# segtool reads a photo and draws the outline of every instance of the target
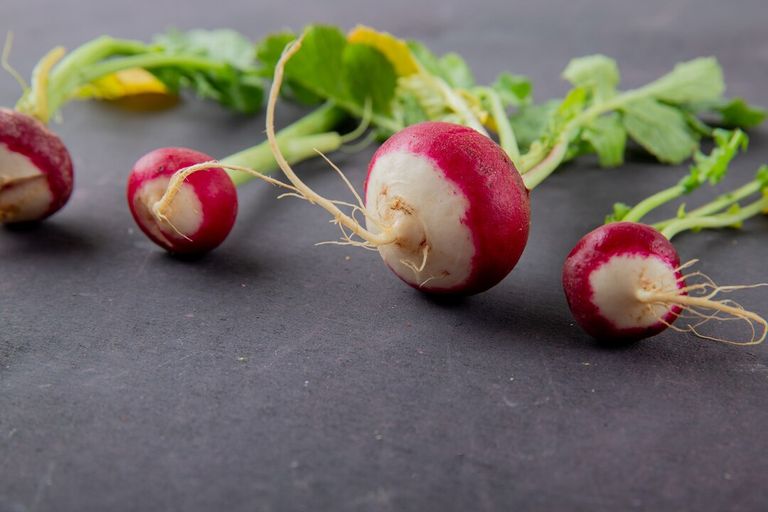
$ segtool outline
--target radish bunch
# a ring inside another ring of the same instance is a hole
[[[561,102],[537,106],[530,104],[530,85],[523,78],[503,73],[492,87],[476,86],[464,61],[453,53],[439,59],[422,46],[359,26],[346,37],[334,27],[311,26],[298,39],[292,34],[273,35],[260,45],[259,56],[275,74],[267,114],[267,136],[277,164],[288,178],[288,184],[264,178],[327,210],[343,232],[341,242],[377,250],[391,270],[405,282],[425,292],[471,294],[488,289],[505,277],[517,262],[526,244],[530,219],[528,193],[569,158],[595,152],[605,166],[622,162],[627,139],[632,138],[662,161],[676,163],[692,155],[702,135],[713,136],[709,126],[689,123],[692,113],[722,109],[723,78],[715,59],[699,59],[678,65],[672,72],[636,90],[618,91],[618,70],[614,62],[600,55],[574,60],[563,74],[575,87]],[[324,198],[306,186],[294,172],[274,130],[274,107],[281,89],[286,97],[306,101],[328,100],[347,113],[370,122],[375,135],[387,139],[369,164],[363,199],[353,188],[354,204]],[[200,164],[177,172],[174,180],[205,169],[243,170],[224,161]],[[499,146],[489,138],[489,128],[498,134]],[[516,107],[518,112],[510,118],[507,109]],[[166,232],[179,231],[175,226],[165,226]],[[659,119],[646,113],[659,112]],[[366,220],[361,225],[355,214]]]
[[[712,338],[700,333],[700,326],[714,319],[738,318],[748,322],[752,329],[752,336],[744,344],[760,343],[765,337],[768,325],[762,317],[741,307],[732,301],[717,298],[719,293],[732,291],[750,286],[719,286],[699,272],[684,273],[695,261],[682,264],[670,239],[683,231],[742,225],[743,221],[768,209],[768,196],[764,196],[744,208],[737,203],[752,194],[761,194],[768,189],[768,167],[761,168],[754,180],[714,201],[688,213],[682,210],[680,216],[651,226],[642,224],[638,221],[655,208],[693,190],[706,180],[715,183],[720,180],[737,148],[746,146],[746,137],[738,131],[729,136],[719,133],[716,138],[720,144],[709,157],[698,156],[690,174],[676,185],[652,196],[632,208],[619,204],[606,224],[585,235],[566,258],[563,268],[563,286],[569,306],[578,324],[590,335],[599,339],[624,341],[640,339],[656,335],[672,325],[679,317],[685,317],[687,325],[681,329],[691,331],[703,337]]]

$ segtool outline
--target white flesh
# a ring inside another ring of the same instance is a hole
[[[668,305],[651,305],[641,302],[638,298],[638,291],[664,291],[675,292],[678,288],[675,270],[662,260],[651,256],[629,255],[616,255],[590,274],[590,283],[593,293],[592,300],[603,316],[620,328],[649,327],[657,323],[670,310]]]
[[[167,188],[170,181],[169,177],[159,177],[144,183],[138,191],[134,200],[138,200],[137,213],[144,218],[143,223],[155,236],[164,240],[177,239],[183,236],[191,237],[197,232],[203,221],[203,215],[202,206],[192,186],[187,183],[183,183],[165,215],[169,222],[154,217],[152,208],[156,202],[160,200]]]
[[[46,177],[32,161],[25,156],[10,150],[5,144],[0,143],[0,222],[19,222],[36,220],[42,217],[48,210],[53,200],[53,195],[48,185]]]
[[[368,209],[379,223],[386,226],[399,223],[398,233],[402,238],[401,243],[378,247],[381,256],[397,275],[409,283],[426,288],[450,288],[466,281],[470,274],[474,247],[470,229],[462,222],[469,205],[466,197],[459,188],[447,180],[431,159],[404,151],[393,151],[378,158],[370,174],[367,188],[366,203]],[[423,262],[423,241],[429,246],[425,268],[418,272],[402,262],[405,261],[418,268]],[[380,232],[375,223],[367,220],[367,228],[374,232]]]

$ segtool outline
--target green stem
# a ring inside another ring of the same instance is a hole
[[[737,226],[745,220],[762,213],[768,208],[768,195],[731,214],[721,214],[709,216],[695,217],[688,217],[669,223],[661,232],[666,238],[671,239],[678,234],[687,230],[711,228],[717,228]]]
[[[489,87],[483,87],[478,90],[490,103],[491,113],[496,124],[498,132],[500,145],[518,168],[521,155],[515,134],[501,100],[497,92]]]
[[[328,153],[339,149],[342,144],[342,137],[337,132],[330,132],[322,134],[311,135],[289,138],[283,137],[278,139],[278,144],[286,159],[291,165],[318,155],[317,151]],[[269,174],[277,169],[277,164],[268,143],[265,142],[221,160],[222,164],[235,165],[249,168],[264,174]],[[252,174],[236,171],[227,170],[234,184],[239,186],[256,178]]]
[[[735,190],[719,196],[713,201],[691,211],[686,213],[684,219],[702,217],[711,215],[720,212],[733,204],[738,202],[743,199],[760,191],[763,185],[760,181],[754,180]],[[660,231],[669,225],[682,219],[676,217],[653,224],[654,228]]]
[[[344,142],[338,133],[329,131],[338,125],[346,116],[345,112],[331,103],[326,104],[281,130],[277,135],[278,143],[291,164],[317,155],[315,149],[325,153],[337,150]],[[223,159],[222,163],[241,166],[251,168],[263,173],[268,173],[276,169],[276,162],[266,140],[260,144],[234,154]],[[234,182],[236,186],[250,181],[255,177],[250,174],[234,171],[227,171]]]
[[[526,186],[531,190],[542,182],[561,164],[567,152],[568,147],[574,137],[579,133],[579,129],[599,116],[614,110],[620,109],[629,103],[652,96],[655,92],[654,88],[657,83],[653,82],[642,87],[624,92],[606,101],[592,105],[570,121],[565,125],[549,151],[545,153],[539,145],[521,157],[523,164],[523,172],[526,178],[531,174],[531,178],[526,179]]]
[[[677,185],[661,191],[643,200],[633,207],[622,220],[629,222],[638,222],[652,210],[681,196],[686,193],[686,189],[682,186]]]
[[[47,106],[40,114],[46,120],[56,112],[66,100],[82,82],[77,80],[78,73],[85,67],[113,55],[135,54],[147,51],[147,46],[139,42],[128,40],[119,40],[106,36],[102,36],[81,46],[63,58],[56,66],[48,78],[48,84],[45,91],[40,91],[33,85],[32,90],[25,94],[17,104],[17,110],[24,112],[37,112],[41,107],[35,99],[45,95]]]
[[[523,180],[528,190],[532,190],[546,179],[562,162],[567,152],[571,135],[565,131],[558,141],[552,148],[550,152],[537,164],[526,171],[523,175]]]

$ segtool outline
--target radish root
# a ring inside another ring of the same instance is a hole
[[[396,242],[396,236],[391,228],[383,227],[381,234],[375,234],[362,227],[354,217],[346,214],[340,209],[335,202],[321,196],[305,184],[295,173],[281,151],[276,138],[274,118],[276,105],[282,83],[286,63],[301,47],[303,36],[287,46],[276,66],[272,85],[268,99],[266,115],[266,130],[269,144],[278,165],[295,188],[295,193],[311,203],[319,205],[333,216],[333,222],[339,225],[344,233],[343,238],[346,244],[374,247],[390,244]],[[357,193],[353,192],[359,208],[369,220],[372,216],[367,211],[361,199]],[[331,164],[333,168],[339,172],[347,186],[353,190],[347,179],[337,167]],[[353,242],[352,235],[360,238],[364,242]],[[347,234],[344,228],[352,233]]]
[[[12,49],[14,35],[12,31],[9,31],[6,36],[6,40],[2,52],[0,59],[0,66],[13,77],[16,82],[21,86],[23,93],[26,93],[29,89],[29,85],[20,73],[16,69],[12,67],[9,60]]]
[[[675,326],[659,317],[660,321],[679,332],[689,332],[700,338],[735,345],[757,345],[764,341],[768,333],[768,322],[760,315],[746,309],[732,299],[715,299],[719,295],[735,291],[760,287],[768,285],[764,283],[748,285],[733,285],[725,286],[717,285],[707,274],[697,271],[680,277],[677,282],[698,278],[703,281],[677,289],[643,289],[637,291],[637,298],[650,308],[656,305],[668,307],[678,307],[688,315],[681,314],[678,318],[698,321],[689,323],[683,328]],[[697,329],[710,321],[731,321],[738,320],[746,322],[753,333],[748,341],[737,341],[703,334]],[[677,269],[679,270],[692,266],[698,260],[691,260]]]

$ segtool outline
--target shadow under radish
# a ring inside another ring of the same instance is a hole
[[[35,253],[55,259],[62,256],[91,254],[96,252],[98,244],[90,237],[78,229],[51,221],[24,223],[4,225],[0,233],[2,241],[0,245],[0,253],[12,254],[16,256]]]

